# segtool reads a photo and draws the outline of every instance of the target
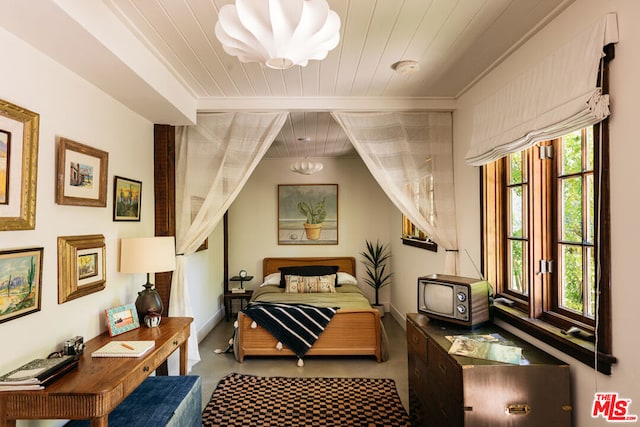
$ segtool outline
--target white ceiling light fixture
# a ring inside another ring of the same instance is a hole
[[[291,171],[297,173],[305,175],[310,175],[319,172],[323,169],[323,164],[320,162],[318,162],[307,160],[306,154],[306,144],[311,140],[307,137],[303,137],[301,138],[297,138],[297,140],[305,145],[305,156],[304,160],[298,161],[291,163],[290,168]]]
[[[415,73],[415,72],[419,71],[420,67],[418,62],[414,60],[402,60],[404,61],[399,61],[394,64],[390,67],[400,74],[406,75]]]
[[[215,35],[222,44],[224,49],[229,55],[236,56],[242,62],[258,62],[274,69],[286,69],[295,65],[306,66],[309,60],[322,60],[327,56],[328,52],[337,46],[340,38],[340,17],[330,9],[326,0],[237,0],[235,5],[225,5],[220,9],[218,21],[215,26]]]

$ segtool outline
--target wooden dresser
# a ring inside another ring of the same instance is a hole
[[[413,426],[447,427],[552,426],[556,427],[571,426],[572,414],[569,366],[563,362],[494,325],[481,326],[471,330],[434,321],[420,314],[409,313],[407,319],[408,364],[410,413]],[[447,354],[451,344],[445,337],[453,335],[490,334],[497,333],[512,345],[523,348],[523,358],[527,360],[528,365],[516,365]]]
[[[142,327],[111,338],[107,332],[88,341],[78,367],[42,390],[30,391],[0,392],[0,427],[15,427],[17,419],[91,419],[91,427],[108,427],[108,414],[144,381],[148,376],[176,350],[180,349],[180,375],[187,375],[187,345],[192,317],[164,317],[159,327],[152,328]],[[138,358],[92,358],[90,354],[111,340],[155,340],[155,348]]]

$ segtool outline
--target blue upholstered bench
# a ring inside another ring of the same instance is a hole
[[[201,380],[199,376],[190,376],[153,376],[148,378],[109,414],[108,427],[156,427],[160,426],[177,427],[202,427],[202,413]],[[71,420],[64,426],[81,427],[89,427],[91,423],[87,420]]]

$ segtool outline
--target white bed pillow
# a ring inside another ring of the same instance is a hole
[[[308,276],[286,275],[285,278],[286,282],[285,291],[287,293],[335,293],[335,274],[330,275],[316,276]]]
[[[352,275],[348,273],[344,272],[338,272],[337,275],[337,284],[341,285],[346,284],[357,285],[358,283],[356,278]]]
[[[280,273],[272,273],[265,277],[264,282],[259,286],[262,287],[268,285],[280,285],[281,275]]]

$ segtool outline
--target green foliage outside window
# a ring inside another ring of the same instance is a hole
[[[559,234],[560,278],[561,306],[592,318],[595,312],[595,262],[592,249],[594,244],[594,202],[593,179],[593,140],[592,129],[588,128],[587,132],[578,131],[562,137],[560,157],[561,161],[559,175],[560,207],[561,229]]]

